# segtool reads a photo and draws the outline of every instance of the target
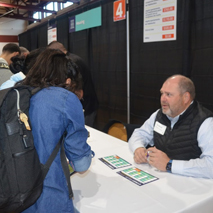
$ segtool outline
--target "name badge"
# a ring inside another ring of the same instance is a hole
[[[162,124],[157,121],[156,122],[154,127],[154,131],[162,135],[164,135],[166,128],[166,126]]]

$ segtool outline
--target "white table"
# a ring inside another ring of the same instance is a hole
[[[86,127],[90,133],[89,143],[95,153],[90,169],[82,175],[78,174],[73,175],[71,179],[74,195],[74,204],[77,210],[82,213],[165,213],[182,212],[187,213],[213,213],[213,180],[197,178],[186,177],[168,173],[166,172],[160,172],[146,164],[138,164],[134,163],[133,157],[129,150],[127,143],[118,139],[89,127]],[[123,158],[132,164],[130,167],[134,166],[159,178],[160,179],[145,185],[139,186],[116,173],[118,171],[123,169],[113,170],[99,160],[98,158],[104,157],[115,154]]]

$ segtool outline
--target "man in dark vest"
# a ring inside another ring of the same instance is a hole
[[[160,90],[161,96],[161,108],[152,114],[148,120],[139,128],[134,131],[129,141],[130,150],[134,153],[134,159],[136,163],[148,163],[161,171],[171,172],[176,174],[194,177],[213,178],[213,113],[199,104],[195,99],[195,88],[193,82],[187,77],[180,75],[174,75],[167,79]]]

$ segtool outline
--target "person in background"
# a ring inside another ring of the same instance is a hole
[[[11,60],[12,62],[9,66],[10,69],[13,74],[15,74],[23,70],[24,63],[25,61],[25,57],[20,57],[22,56],[18,55],[11,58]]]
[[[19,56],[26,58],[26,56],[30,53],[28,49],[24,47],[20,46],[19,49],[20,47],[21,55]]]
[[[213,178],[213,113],[199,104],[195,99],[195,88],[193,82],[187,77],[180,75],[174,75],[167,79],[160,90],[161,96],[161,108],[152,114],[150,118],[139,128],[134,131],[129,141],[130,150],[134,153],[134,159],[136,163],[148,163],[152,166],[156,167],[158,170],[186,176],[206,178]],[[154,147],[146,148],[149,145]]]
[[[10,78],[13,74],[8,66],[12,63],[11,58],[20,54],[21,53],[20,49],[18,45],[14,43],[9,43],[5,45],[2,50],[2,54],[0,56],[0,85]]]
[[[11,59],[12,62],[9,67],[10,67],[11,72],[14,74],[18,73],[18,72],[22,71],[26,57],[31,53],[24,47],[19,47],[21,52],[21,54],[13,57]]]
[[[29,52],[31,53],[27,55],[25,60],[23,57],[13,57],[12,59],[13,63],[10,64],[10,68],[13,73],[16,73],[12,75],[9,80],[5,81],[0,87],[0,90],[12,87],[18,82],[23,81],[21,80],[25,79],[26,75],[31,68],[35,63],[38,56],[41,52],[45,50],[45,48],[39,48]]]
[[[57,144],[62,135],[66,132],[64,143],[65,152],[68,159],[74,170],[81,173],[87,170],[90,166],[93,153],[90,146],[86,142],[88,136],[88,132],[85,128],[83,110],[79,99],[81,99],[82,81],[82,77],[75,65],[64,53],[59,50],[51,49],[45,49],[38,57],[34,65],[29,71],[22,84],[42,88],[34,95],[33,95],[30,101],[29,117],[31,122],[32,131],[34,138],[34,143],[41,163],[44,164]],[[73,213],[74,209],[72,199],[70,199],[65,177],[60,160],[60,153],[58,153],[50,168],[44,181],[43,192],[34,205],[22,212],[27,213],[35,213],[39,212],[52,213],[66,212]]]
[[[83,97],[81,100],[82,105],[84,110],[85,124],[91,127],[94,127],[94,124],[97,113],[98,108],[99,104],[97,96],[92,79],[91,73],[88,66],[85,63],[79,56],[68,52],[67,54],[73,61],[78,66],[83,78]]]
[[[84,110],[85,124],[91,127],[94,127],[94,124],[97,113],[97,111],[99,104],[97,96],[94,85],[92,79],[91,73],[89,68],[85,63],[82,58],[77,55],[71,53],[67,51],[63,44],[57,41],[52,41],[48,46],[48,48],[55,49],[59,49],[71,58],[74,63],[78,66],[80,71],[83,78],[83,97],[81,100],[82,105]]]
[[[67,50],[62,43],[61,43],[57,41],[53,41],[49,43],[47,47],[51,49],[58,49],[62,51],[63,53],[67,54],[68,51]]]

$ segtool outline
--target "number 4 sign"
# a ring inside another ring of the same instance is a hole
[[[118,21],[122,20],[126,18],[126,0],[117,0],[119,1],[115,1],[114,4],[114,22],[117,21]]]

